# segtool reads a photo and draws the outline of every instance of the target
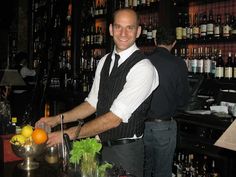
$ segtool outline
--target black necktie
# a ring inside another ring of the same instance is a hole
[[[117,54],[115,54],[115,60],[111,73],[113,73],[117,70],[118,66],[118,61],[120,58],[121,57]]]

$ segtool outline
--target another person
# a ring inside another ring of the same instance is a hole
[[[102,160],[114,163],[119,166],[120,165],[128,172],[138,177],[143,177],[143,170],[144,148],[142,139],[144,127],[145,114],[148,107],[151,93],[158,85],[158,74],[156,70],[149,60],[145,57],[137,47],[135,41],[139,36],[141,32],[141,28],[139,25],[139,18],[135,11],[128,8],[116,10],[113,16],[113,21],[109,26],[109,31],[115,43],[114,50],[110,53],[104,56],[100,61],[96,71],[92,88],[88,96],[84,102],[70,111],[63,113],[64,117],[64,123],[85,119],[96,112],[96,118],[84,124],[78,135],[77,127],[70,128],[64,131],[69,135],[71,140],[78,138],[92,137],[98,135],[103,144],[102,155]],[[36,124],[36,126],[45,123],[53,127],[60,123],[60,114],[49,118],[41,118]],[[60,132],[54,132],[49,134],[48,145],[50,146],[61,142]],[[120,56],[117,70],[113,71],[113,67],[115,60],[115,54]]]
[[[26,86],[12,88],[12,91],[9,98],[10,100],[12,111],[12,115],[17,117],[18,119],[18,124],[24,123],[24,119],[23,121],[25,114],[27,108],[28,110],[28,106],[32,104],[32,100],[33,92],[35,84],[36,72],[34,69],[30,69],[28,66],[28,54],[25,52],[21,52],[17,53],[14,59],[15,64],[14,69],[17,69],[26,84]]]
[[[175,115],[178,109],[182,108],[186,103],[188,99],[188,84],[187,77],[188,73],[186,65],[183,59],[176,57],[170,53],[176,42],[174,30],[167,28],[158,28],[157,33],[156,41],[157,47],[149,57],[149,58],[158,71],[160,85],[153,93],[151,104],[150,108],[148,112],[148,118],[145,124],[144,138],[145,152],[145,156],[144,177],[172,177],[172,166],[173,158],[176,146],[176,139],[177,129],[176,122],[173,118]]]

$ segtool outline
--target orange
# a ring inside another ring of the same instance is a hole
[[[32,138],[35,144],[42,144],[46,142],[48,138],[47,135],[46,131],[45,130],[40,128],[36,128],[33,132],[32,134]]]

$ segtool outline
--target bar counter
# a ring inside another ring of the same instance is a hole
[[[23,170],[17,167],[17,164],[21,163],[23,161],[16,161],[12,162],[4,163],[4,170],[3,168],[4,174],[3,172],[4,176],[2,177],[80,177],[80,173],[72,170],[67,170],[67,172],[63,172],[62,169],[62,167],[58,164],[48,164],[47,162],[43,161],[38,161],[39,163],[39,168],[38,168],[34,170]]]

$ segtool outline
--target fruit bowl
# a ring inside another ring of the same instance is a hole
[[[39,167],[39,163],[34,161],[34,158],[38,156],[43,153],[46,147],[46,143],[40,144],[30,143],[32,144],[20,145],[11,144],[12,149],[15,154],[19,157],[23,158],[24,160],[23,162],[18,164],[17,166],[21,169],[26,170],[31,170],[35,169]]]

